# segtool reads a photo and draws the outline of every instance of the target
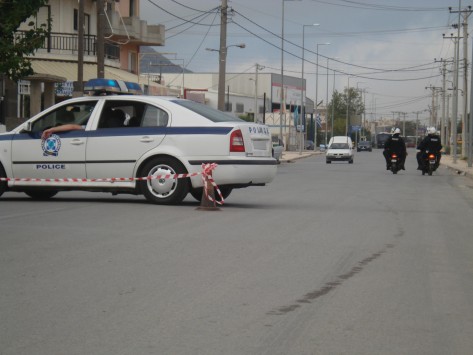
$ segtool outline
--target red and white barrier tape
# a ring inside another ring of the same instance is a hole
[[[205,164],[202,164],[202,172],[201,172],[204,185],[204,192],[205,196],[209,201],[214,202],[220,205],[223,205],[224,201],[223,195],[222,194],[219,188],[213,179],[212,174],[211,176],[212,170],[213,170],[217,167],[217,163],[209,163]],[[211,197],[208,193],[208,183],[210,182],[217,192],[220,198],[220,201],[217,200]]]
[[[0,182],[8,182],[12,181],[17,182],[112,182],[135,181],[146,181],[158,179],[174,179],[187,178],[202,175],[204,186],[205,195],[211,202],[215,202],[222,205],[224,201],[222,194],[212,177],[211,173],[217,166],[216,162],[211,164],[202,164],[202,170],[201,172],[186,174],[175,174],[155,175],[144,177],[114,178],[93,178],[89,179],[85,178],[14,178],[0,177]],[[221,201],[218,201],[207,194],[207,181],[209,181],[215,188],[220,197]]]

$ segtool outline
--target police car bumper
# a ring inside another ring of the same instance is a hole
[[[216,163],[217,167],[212,172],[212,176],[217,185],[231,185],[235,187],[241,186],[242,187],[254,185],[263,185],[272,181],[276,175],[277,171],[277,162],[275,158],[247,159],[234,158],[236,159],[212,160],[189,160],[190,172],[200,172],[202,164],[212,163]],[[201,176],[195,176],[191,178],[193,187],[200,187],[203,185]]]

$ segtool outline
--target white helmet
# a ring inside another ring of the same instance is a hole
[[[436,132],[436,128],[434,127],[428,127],[427,129],[427,133],[430,134],[435,134]]]
[[[400,134],[401,132],[402,131],[398,128],[395,128],[393,134]]]

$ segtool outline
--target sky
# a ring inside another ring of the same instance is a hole
[[[362,89],[365,94],[366,118],[371,119],[382,117],[398,117],[400,112],[406,113],[406,119],[428,120],[432,103],[432,87],[442,87],[441,58],[452,63],[454,54],[454,41],[450,35],[457,36],[457,30],[451,26],[459,21],[458,8],[465,9],[473,4],[473,0],[228,0],[228,6],[232,9],[227,28],[227,47],[245,42],[246,48],[229,47],[227,57],[227,73],[254,72],[256,63],[264,67],[263,72],[281,74],[281,51],[282,15],[284,6],[284,74],[301,78],[302,70],[302,46],[304,42],[304,77],[307,81],[307,96],[315,101],[316,87],[318,82],[317,96],[319,101],[327,96],[327,66],[329,102],[333,90],[342,91],[348,86]],[[219,49],[220,15],[215,9],[221,5],[221,0],[141,0],[140,18],[151,24],[163,24],[167,30],[165,46],[155,48],[157,52],[172,53],[168,57],[181,59],[189,70],[196,72],[218,72],[218,54],[205,48]],[[472,44],[469,39],[466,51],[471,61]],[[450,72],[447,76],[447,87],[452,87],[453,76]],[[461,40],[459,57],[463,58],[463,40]],[[317,77],[317,51],[319,68]],[[464,81],[460,78],[460,90]]]

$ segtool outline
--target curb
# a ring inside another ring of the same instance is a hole
[[[315,155],[324,154],[321,152],[308,152],[306,151],[299,155],[299,153],[297,152],[283,152],[283,155],[281,159],[280,157],[280,163],[291,163],[295,161]],[[284,155],[288,156],[289,157],[284,157]],[[291,154],[286,154],[289,153]]]
[[[454,163],[442,163],[442,161],[439,163],[444,166],[448,169],[452,171],[456,172],[457,175],[460,175],[465,176],[471,179],[473,179],[473,174],[465,169],[462,168],[462,167],[455,165],[452,164]]]

